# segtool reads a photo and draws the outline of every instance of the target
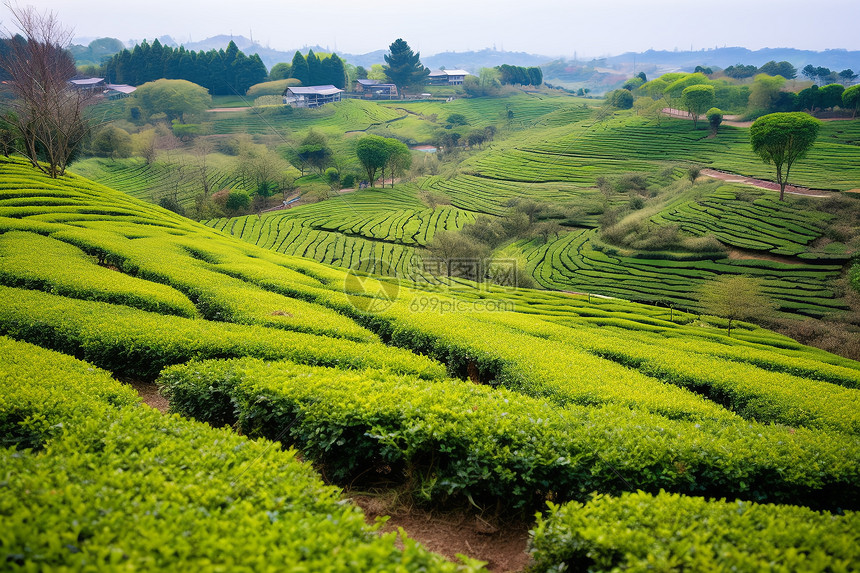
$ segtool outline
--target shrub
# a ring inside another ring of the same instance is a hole
[[[103,371],[64,355],[0,337],[0,436],[0,464],[4,468],[3,493],[0,499],[5,569],[60,570],[110,569],[155,570],[267,569],[274,566],[345,572],[359,570],[448,571],[472,569],[473,565],[458,566],[428,552],[406,538],[402,547],[396,547],[396,535],[376,535],[366,526],[361,511],[340,499],[338,489],[324,485],[311,467],[297,460],[295,451],[285,451],[270,442],[245,439],[228,429],[217,429],[177,417],[165,416],[140,404],[135,392]]]
[[[815,512],[806,508],[721,500],[710,501],[702,498],[662,493],[651,495],[640,491],[623,494],[619,497],[595,496],[585,504],[572,503],[561,506],[551,504],[548,516],[539,516],[531,537],[531,551],[535,562],[532,571],[544,572],[581,569],[590,571],[627,570],[741,570],[829,571],[848,570],[860,557],[860,552],[854,538],[860,524],[860,514],[832,515]]]

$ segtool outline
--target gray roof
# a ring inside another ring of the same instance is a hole
[[[370,79],[358,79],[357,82],[362,85],[365,86],[378,85],[381,83],[380,80]]]
[[[112,90],[126,94],[130,94],[134,92],[137,88],[126,84],[108,84],[104,87],[109,90]]]
[[[68,81],[73,84],[79,86],[87,86],[96,85],[104,81],[104,78],[83,78],[81,79],[73,79]]]
[[[332,85],[322,85],[320,86],[296,87],[288,87],[287,91],[297,95],[309,95],[313,94],[322,95],[331,95],[344,91]]]
[[[470,73],[464,70],[458,69],[452,70],[441,70],[433,71],[428,75],[431,77],[437,77],[460,76],[471,75]]]

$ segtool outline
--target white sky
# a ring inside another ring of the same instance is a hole
[[[556,56],[602,56],[649,49],[686,50],[738,45],[752,49],[784,47],[819,50],[837,48],[860,50],[860,1],[852,0],[646,0],[318,0],[17,0],[18,4],[55,12],[65,26],[74,28],[76,37],[115,37],[124,41],[169,35],[178,41],[201,40],[218,34],[251,35],[260,43],[282,51],[316,44],[343,52],[357,54],[385,48],[399,36],[425,55],[446,51],[478,50],[486,47]],[[8,10],[0,6],[0,24],[11,28]]]

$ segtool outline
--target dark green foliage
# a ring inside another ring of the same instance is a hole
[[[631,92],[625,89],[621,89],[619,90],[615,90],[606,94],[606,103],[610,106],[619,109],[632,109],[634,97]]]
[[[407,43],[399,38],[389,46],[389,53],[384,56],[386,64],[382,67],[386,75],[398,88],[402,92],[404,88],[423,85],[431,71],[420,63],[420,53],[414,53]]]
[[[841,84],[834,83],[823,86],[819,90],[820,104],[823,109],[831,109],[842,105],[842,96],[845,89]]]
[[[797,70],[790,62],[784,61],[776,62],[772,60],[763,65],[758,69],[758,73],[763,73],[772,76],[781,76],[786,79],[794,79],[797,74]]]
[[[751,77],[758,73],[758,68],[753,65],[749,65],[737,64],[726,68],[724,72],[726,76],[737,79],[741,79]]]
[[[365,170],[369,182],[372,188],[375,186],[376,175],[377,171],[383,169],[388,160],[389,152],[384,138],[374,135],[367,135],[359,139],[355,148],[358,159]]]
[[[347,78],[343,60],[334,53],[321,59],[310,49],[306,58],[297,50],[291,65],[290,77],[301,81],[303,86],[326,85],[332,85],[345,90]]]
[[[246,191],[240,190],[231,190],[228,195],[225,205],[227,209],[235,214],[248,208],[251,200],[249,195]]]
[[[817,85],[814,85],[799,92],[796,97],[796,108],[801,111],[806,110],[810,112],[814,112],[821,107],[821,93]]]
[[[290,77],[299,80],[303,86],[307,86],[314,85],[310,83],[310,76],[308,64],[306,58],[297,50],[292,60]]]
[[[159,202],[159,206],[163,208],[183,216],[187,215],[186,214],[184,209],[181,205],[174,197],[166,196],[161,198]]]
[[[160,79],[182,79],[205,87],[212,95],[243,95],[249,87],[265,80],[267,76],[266,68],[257,54],[246,56],[231,40],[226,49],[195,52],[187,50],[183,47],[175,48],[161,45],[157,39],[151,45],[145,41],[135,46],[131,51],[126,49],[115,55],[105,63],[105,73],[113,82],[139,85]]]
[[[453,126],[460,126],[469,124],[466,118],[463,114],[456,113],[448,115],[446,119],[446,124]]]
[[[723,119],[723,114],[721,110],[715,107],[709,109],[706,113],[706,117],[708,121],[713,133],[716,134]]]
[[[499,80],[502,85],[525,85],[540,86],[543,82],[543,75],[542,70],[538,67],[525,67],[503,64],[495,68],[499,73]]]
[[[709,76],[713,74],[713,70],[709,67],[705,67],[698,64],[694,70],[694,73],[700,73]]]
[[[842,95],[842,106],[844,109],[852,111],[852,118],[856,117],[857,110],[860,109],[860,84],[847,88]]]
[[[0,151],[5,157],[9,157],[10,154],[21,150],[23,146],[23,140],[17,126],[17,116],[12,112],[7,112],[0,115]]]
[[[333,152],[329,145],[325,136],[321,133],[311,130],[302,141],[300,146],[295,151],[295,155],[300,164],[295,166],[303,172],[306,167],[309,167],[321,174],[332,163]]]
[[[530,571],[545,573],[565,570],[614,571],[630,570],[697,571],[709,570],[732,571],[776,570],[791,571],[848,571],[860,558],[856,537],[860,522],[860,514],[834,515],[815,512],[805,508],[703,498],[664,493],[652,495],[640,491],[626,493],[617,498],[597,495],[585,504],[573,503],[561,506],[550,504],[548,516],[540,516],[532,533],[531,546],[535,564]]]

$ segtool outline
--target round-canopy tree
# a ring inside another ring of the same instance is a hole
[[[146,117],[155,113],[165,113],[169,119],[178,119],[183,122],[184,116],[201,112],[211,107],[211,97],[207,89],[194,83],[184,80],[176,80],[161,79],[138,86],[132,97],[132,101],[137,104]]]
[[[721,123],[723,119],[723,114],[721,110],[715,107],[713,107],[706,112],[706,116],[713,133],[716,134]]]
[[[356,144],[356,154],[366,173],[371,186],[375,186],[376,173],[379,169],[383,169],[389,158],[389,148],[384,137],[373,135],[367,135],[360,138]]]
[[[847,88],[842,94],[842,108],[848,110],[852,110],[852,119],[856,117],[857,110],[860,109],[860,84]]]
[[[751,144],[754,152],[767,164],[773,164],[776,168],[777,182],[780,186],[780,200],[784,200],[784,193],[791,168],[795,161],[805,156],[817,137],[820,126],[820,122],[806,113],[799,112],[769,114],[758,118],[752,125],[750,129]]]
[[[697,124],[699,117],[706,113],[706,111],[712,107],[714,102],[714,87],[710,85],[692,85],[684,89],[682,93],[682,106],[690,113],[694,120],[694,128],[697,128]]]

